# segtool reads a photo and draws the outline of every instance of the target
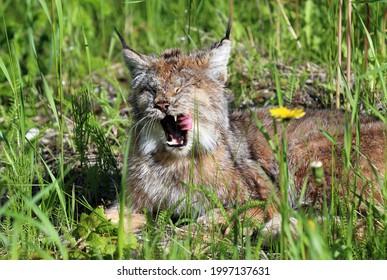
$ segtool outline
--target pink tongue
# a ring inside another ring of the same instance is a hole
[[[178,117],[177,119],[177,123],[180,129],[180,130],[185,131],[191,130],[193,125],[192,123],[192,119],[191,115],[186,115],[188,116]]]

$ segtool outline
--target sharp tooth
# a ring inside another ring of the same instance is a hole
[[[184,144],[184,140],[181,140],[180,144],[183,145]]]
[[[177,116],[175,114],[174,119],[176,123],[177,121]]]

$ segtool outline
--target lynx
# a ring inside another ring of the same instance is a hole
[[[129,47],[117,31],[123,47],[123,57],[131,73],[131,101],[134,124],[131,130],[131,146],[127,174],[127,184],[132,213],[139,213],[145,209],[152,213],[169,208],[174,210],[174,215],[204,215],[211,204],[210,194],[215,195],[225,208],[229,209],[253,200],[268,201],[275,195],[279,198],[279,167],[273,151],[265,137],[254,121],[255,116],[273,140],[274,134],[274,121],[266,107],[243,111],[230,111],[228,98],[229,93],[225,86],[228,74],[227,66],[231,50],[229,25],[225,37],[207,49],[185,54],[179,49],[168,50],[157,56],[140,54]],[[386,168],[386,126],[382,121],[363,115],[360,125],[360,150],[352,149],[351,155],[358,155],[357,164],[348,172],[348,176],[343,176],[343,145],[345,118],[343,113],[324,110],[307,110],[305,117],[290,121],[286,128],[288,165],[291,182],[289,189],[289,202],[292,207],[300,207],[301,191],[305,188],[301,205],[316,204],[324,199],[323,188],[317,188],[312,179],[310,165],[313,160],[322,162],[325,174],[326,197],[329,204],[332,179],[342,188],[338,190],[339,194],[354,197],[355,193],[348,193],[346,186],[356,181],[357,194],[372,200],[374,204],[384,204],[382,189]],[[249,214],[260,221],[269,223],[277,214],[277,208],[274,204],[265,208],[255,208]],[[192,186],[205,188],[205,193]],[[324,136],[322,132],[330,135],[332,139]]]

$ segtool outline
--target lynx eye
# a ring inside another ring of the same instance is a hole
[[[182,90],[182,87],[176,87],[174,90],[175,94],[179,94]]]
[[[142,92],[145,93],[147,93],[153,96],[157,95],[156,94],[156,90],[154,88],[150,87],[145,87],[147,88],[144,88]]]

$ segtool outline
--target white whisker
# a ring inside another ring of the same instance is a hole
[[[142,121],[143,121],[148,117],[146,116],[144,117],[137,122],[136,121],[136,125],[135,123],[131,128],[129,132],[132,133],[133,131],[134,130],[140,125]]]

